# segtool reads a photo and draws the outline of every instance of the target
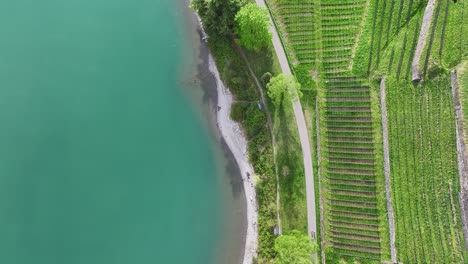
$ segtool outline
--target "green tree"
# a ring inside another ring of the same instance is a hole
[[[275,264],[312,264],[312,254],[317,251],[317,244],[312,242],[310,238],[306,235],[294,229],[290,234],[277,237],[275,241],[275,250],[277,253],[275,260]]]
[[[253,3],[249,3],[241,8],[239,12],[235,15],[236,28],[236,32],[239,37],[238,43],[248,49],[257,50],[261,48],[269,45],[271,41],[272,35],[269,31],[269,17],[268,12],[266,8],[262,8],[257,5]]]
[[[234,30],[235,22],[234,20],[235,16],[239,11],[247,2],[247,0],[191,0],[191,7],[196,10],[202,21],[205,29],[207,33],[211,36],[228,36],[234,34]]]
[[[282,101],[285,100],[289,101],[290,100],[296,100],[302,96],[302,92],[300,90],[300,85],[297,81],[295,77],[291,75],[280,74],[270,79],[272,80],[267,84],[268,92],[267,90],[268,95],[272,100],[275,106],[278,107],[280,106]]]

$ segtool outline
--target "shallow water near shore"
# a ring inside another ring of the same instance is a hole
[[[175,263],[239,263],[243,253],[242,249],[245,215],[243,190],[235,163],[216,132],[212,82],[205,68],[207,51],[200,43],[200,37],[185,1],[102,0],[30,1],[0,1],[0,122],[0,244],[0,263],[30,264]]]

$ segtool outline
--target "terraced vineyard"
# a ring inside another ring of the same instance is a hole
[[[288,48],[293,64],[299,64],[296,68],[307,67],[311,75],[315,70],[321,74],[313,77],[320,84],[318,91],[319,100],[322,155],[321,171],[323,212],[324,217],[323,234],[325,257],[327,263],[334,263],[342,259],[369,262],[379,262],[383,259],[389,259],[389,247],[381,159],[381,148],[374,143],[379,131],[375,125],[379,120],[374,118],[375,106],[372,102],[372,92],[367,80],[363,78],[356,78],[351,72],[353,56],[364,15],[368,7],[366,0],[356,1],[347,0],[341,1],[326,0],[318,1],[272,1],[270,6]],[[302,30],[306,25],[308,30]]]
[[[371,91],[365,80],[353,77],[327,78],[323,93],[321,107],[322,153],[323,161],[321,165],[322,188],[325,220],[323,224],[325,232],[326,258],[327,263],[333,263],[340,258],[353,258],[378,261],[388,258],[388,244],[386,234],[386,216],[381,195],[383,188],[383,181],[379,157],[380,153],[376,153],[374,119],[372,115],[373,109],[371,99]]]
[[[377,91],[381,77],[386,75],[391,183],[392,202],[394,210],[396,241],[396,261],[407,263],[468,263],[468,259],[462,230],[458,194],[460,190],[455,139],[455,124],[448,71],[467,60],[466,50],[468,29],[465,17],[468,12],[467,1],[436,0],[428,34],[419,64],[424,81],[420,83],[411,82],[412,63],[423,22],[427,0],[268,0],[269,6],[299,79],[305,88],[316,87],[319,105],[321,158],[320,170],[323,213],[323,248],[326,263],[368,263],[390,261],[391,255],[383,170],[381,116]]]
[[[355,259],[368,262],[378,262],[382,259],[388,259],[388,236],[385,207],[383,197],[383,180],[380,153],[375,143],[377,132],[374,124],[379,121],[373,118],[372,92],[366,79],[354,77],[350,70],[356,42],[360,35],[360,26],[367,8],[367,1],[340,1],[324,0],[320,2],[321,26],[321,63],[319,69],[322,79],[318,93],[320,105],[322,152],[323,161],[321,165],[322,171],[321,175],[323,194],[324,233],[325,259],[327,263],[334,263],[342,259],[350,260]]]

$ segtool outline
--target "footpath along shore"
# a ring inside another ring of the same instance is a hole
[[[245,246],[245,252],[242,264],[251,264],[253,257],[257,255],[258,239],[258,233],[257,228],[258,214],[255,187],[255,179],[252,166],[248,161],[247,146],[247,141],[238,123],[232,120],[230,116],[231,107],[233,99],[232,95],[220,79],[219,73],[211,54],[209,60],[210,70],[216,78],[217,82],[218,100],[218,107],[217,121],[218,127],[226,143],[233,154],[240,169],[243,182],[247,205],[247,228]]]

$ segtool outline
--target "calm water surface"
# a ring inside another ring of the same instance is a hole
[[[191,48],[185,32],[180,3],[173,0],[18,0],[12,1],[0,0],[0,263],[17,264],[63,264],[216,263],[225,249],[226,231],[233,229],[222,224],[227,206],[236,204],[230,200],[239,195],[238,190],[226,195],[224,191],[230,186],[223,177],[228,162],[226,158],[215,157],[220,148],[211,138],[212,134],[196,112],[191,97],[186,94],[187,84],[181,82],[180,74],[185,63],[184,56]]]

